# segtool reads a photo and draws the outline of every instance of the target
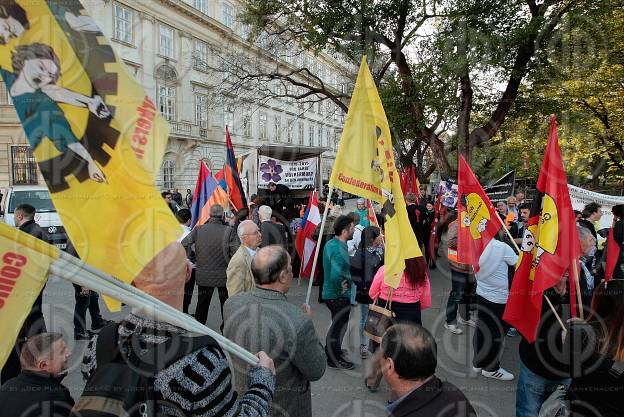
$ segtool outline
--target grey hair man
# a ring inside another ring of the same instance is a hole
[[[180,349],[185,343],[182,338],[188,335],[184,329],[156,319],[149,310],[135,309],[118,324],[110,324],[91,340],[86,350],[82,365],[83,375],[91,379],[86,386],[97,386],[98,377],[112,369],[103,366],[109,361],[133,363],[138,353],[151,352],[159,345],[168,345],[167,355],[177,359],[162,368],[158,368],[153,378],[148,379],[155,401],[154,415],[231,415],[253,417],[268,416],[275,382],[273,361],[263,352],[258,352],[258,364],[248,369],[244,376],[252,389],[244,389],[237,394],[230,385],[231,373],[227,358],[219,345],[213,340],[203,345]],[[180,243],[174,242],[158,254],[132,282],[137,288],[178,310],[182,310],[184,294],[184,284],[191,276],[191,266]],[[78,415],[88,415],[89,411],[98,406],[86,390],[74,409]],[[99,352],[120,351],[111,360]],[[111,333],[116,333],[116,337],[110,337]],[[125,349],[117,349],[120,344]]]
[[[226,325],[223,334],[236,343],[248,349],[264,349],[274,358],[277,371],[276,393],[273,402],[271,416],[308,417],[312,416],[310,381],[319,380],[324,374],[326,367],[325,355],[312,321],[312,313],[308,304],[300,308],[288,302],[286,296],[292,283],[293,277],[290,255],[282,248],[275,245],[259,249],[252,262],[252,271],[256,285],[252,291],[238,294],[227,300],[224,310]],[[233,358],[235,379],[235,386],[240,390],[245,388],[245,364]]]
[[[581,250],[579,277],[579,282],[584,309],[585,308],[589,313],[594,289],[601,283],[595,281],[600,278],[595,276],[587,265],[589,264],[596,253],[596,239],[587,227],[577,224],[577,232],[578,232]]]
[[[245,220],[239,224],[237,231],[238,236],[241,242],[241,245],[228,264],[227,272],[227,281],[226,285],[229,298],[239,293],[249,291],[255,287],[251,266],[252,260],[261,242],[261,235],[259,227],[251,220]]]
[[[209,308],[214,290],[217,289],[221,305],[221,312],[223,312],[223,306],[228,296],[226,285],[227,279],[226,269],[230,261],[240,245],[235,229],[225,223],[224,208],[219,205],[212,205],[209,210],[210,217],[205,224],[195,227],[189,235],[181,241],[186,250],[194,244],[196,257],[196,281],[198,288],[198,299],[195,314],[195,318],[202,324],[206,323]]]
[[[4,383],[0,389],[0,402],[2,406],[2,415],[11,416],[30,416],[34,409],[39,411],[46,410],[44,415],[69,416],[74,403],[69,391],[61,382],[65,375],[68,368],[68,362],[71,352],[67,347],[60,333],[43,333],[30,338],[22,347],[20,358],[22,369],[20,374]]]
[[[261,247],[272,245],[280,245],[285,249],[288,241],[287,236],[288,236],[287,231],[284,225],[280,223],[272,221],[273,211],[269,206],[264,205],[259,208],[260,231],[262,235]]]

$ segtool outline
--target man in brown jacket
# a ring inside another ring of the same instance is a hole
[[[210,209],[210,217],[204,225],[196,226],[189,235],[182,240],[182,244],[188,252],[189,247],[195,245],[196,261],[196,282],[198,286],[198,298],[195,317],[202,324],[206,323],[209,307],[215,287],[218,291],[221,307],[221,314],[223,318],[223,305],[228,297],[226,286],[227,277],[226,272],[227,267],[232,257],[240,245],[235,229],[225,223],[224,208],[219,205],[213,205]]]
[[[258,226],[251,220],[246,220],[241,222],[237,229],[238,236],[241,242],[241,245],[230,261],[226,271],[227,275],[227,285],[228,296],[231,297],[239,293],[250,291],[255,287],[254,279],[251,269],[252,260],[261,242],[261,234]]]
[[[475,323],[470,317],[470,313],[468,295],[468,288],[472,272],[472,268],[470,265],[457,262],[457,245],[458,221],[455,214],[455,219],[449,224],[447,234],[448,258],[451,271],[452,285],[447,304],[445,328],[452,333],[458,335],[464,333],[461,329],[457,327],[457,323],[475,327]],[[460,304],[464,305],[458,319],[458,308]]]

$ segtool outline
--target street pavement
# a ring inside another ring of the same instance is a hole
[[[446,301],[450,290],[450,274],[446,260],[441,259],[438,268],[431,271],[432,306],[423,312],[423,325],[434,334],[438,348],[438,364],[437,375],[461,388],[481,417],[514,417],[516,380],[509,382],[494,381],[472,373],[471,366],[473,328],[460,327],[466,332],[462,335],[453,335],[444,329]],[[349,352],[348,356],[357,365],[350,371],[328,369],[321,380],[312,383],[313,416],[321,417],[376,417],[386,416],[384,408],[389,398],[387,386],[383,382],[378,392],[371,393],[364,387],[365,363],[359,357],[359,307],[352,309],[349,327],[343,346]],[[79,397],[84,385],[80,372],[80,362],[86,346],[86,341],[72,341],[73,331],[72,324],[74,301],[72,284],[51,278],[44,293],[44,313],[49,330],[63,332],[73,353],[69,373],[64,381],[75,398]],[[329,310],[316,302],[318,287],[313,287],[311,303],[314,314],[314,324],[323,344],[330,319]],[[501,363],[504,367],[518,377],[519,359],[517,349],[519,337],[511,338],[507,337]],[[296,305],[301,305],[305,300],[307,281],[299,283],[295,280],[287,298]],[[215,293],[210,309],[208,326],[218,331],[221,320],[218,299]],[[103,316],[108,319],[119,320],[130,311],[126,308],[120,313],[110,314],[101,300]],[[194,311],[194,299],[190,311]],[[444,254],[444,248],[439,252]]]

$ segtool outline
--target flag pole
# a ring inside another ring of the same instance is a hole
[[[153,314],[158,320],[162,320],[191,332],[212,336],[223,348],[251,365],[257,365],[259,359],[254,355],[225,337],[171,306],[140,290],[114,278],[105,273],[94,268],[67,253],[60,251],[60,257],[50,265],[49,271],[50,275],[88,288],[116,299],[130,306]]]
[[[579,261],[578,257],[573,260],[573,278],[575,282],[576,292],[579,311],[579,315],[582,320],[584,320],[584,311],[580,286],[578,269],[577,264]]]
[[[496,212],[496,218],[498,219],[502,227],[506,232],[518,253],[520,255],[520,249],[512,236],[506,226],[502,219]],[[561,318],[557,312],[549,298],[544,293],[543,295],[546,300],[548,304],[555,316],[561,326],[562,330],[566,330],[565,326]]]
[[[311,276],[309,280],[305,303],[309,304],[312,287],[314,278],[322,239],[328,213],[330,209],[329,204],[334,189],[333,185],[330,184],[328,195],[328,201],[326,202],[325,209],[323,215],[319,234],[317,239],[317,243],[315,249],[315,253],[313,261],[312,268]],[[321,291],[321,288],[318,289]]]
[[[519,254],[521,250],[520,249],[512,236],[509,231],[509,230],[506,225],[498,214],[498,212],[496,212],[496,217],[499,221],[502,227],[505,231],[507,235],[510,239],[515,248],[518,253]]]

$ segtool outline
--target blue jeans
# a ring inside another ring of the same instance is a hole
[[[538,417],[542,405],[551,394],[555,391],[558,386],[563,385],[569,386],[571,379],[550,380],[542,377],[532,372],[520,361],[520,372],[518,380],[516,398],[516,417]]]
[[[364,331],[368,313],[369,307],[369,305],[365,303],[360,303],[360,316],[361,314],[359,327],[360,337],[360,344],[363,345],[368,346],[369,342],[369,338],[365,336],[364,335]]]

